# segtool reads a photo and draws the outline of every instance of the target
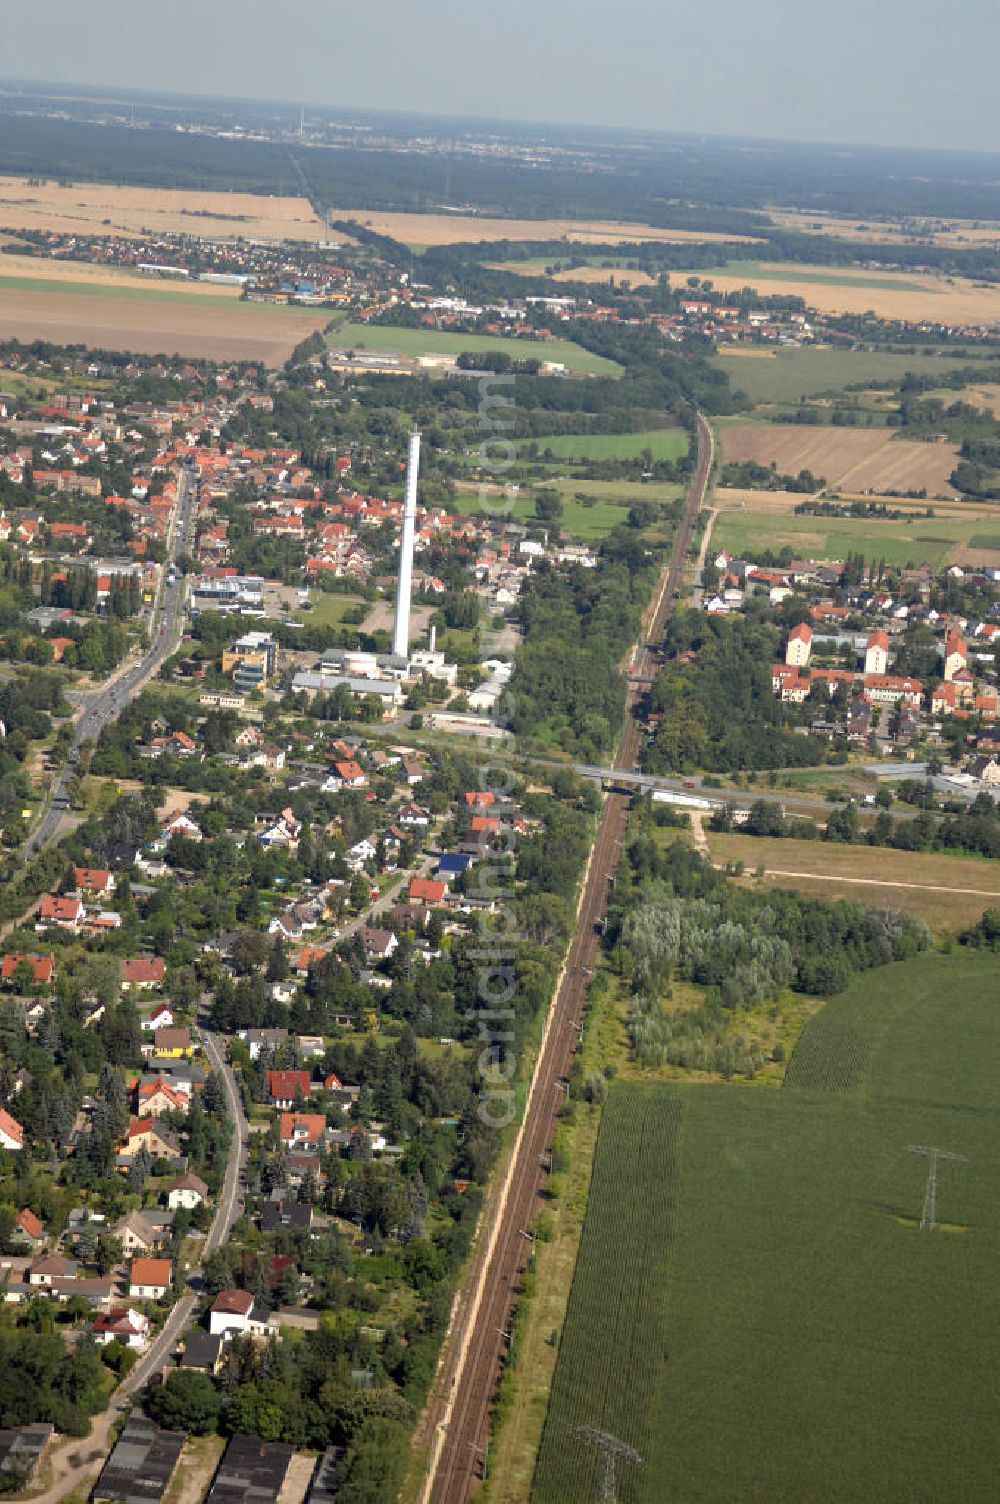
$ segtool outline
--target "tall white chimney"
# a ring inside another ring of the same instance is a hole
[[[395,657],[409,658],[409,633],[418,482],[421,436],[415,429],[410,436],[400,551],[398,582],[392,652]]]

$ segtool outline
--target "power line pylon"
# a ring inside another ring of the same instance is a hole
[[[620,1460],[639,1466],[643,1465],[643,1458],[638,1452],[609,1433],[590,1427],[580,1427],[574,1432],[577,1437],[595,1447],[599,1454],[600,1472],[599,1495],[600,1504],[617,1504],[616,1479],[616,1462]]]
[[[928,1159],[928,1174],[920,1226],[920,1230],[934,1230],[936,1222],[937,1175],[939,1161],[945,1161],[964,1164],[969,1162],[966,1156],[941,1149],[936,1146],[916,1145],[906,1145],[907,1152],[923,1156]]]

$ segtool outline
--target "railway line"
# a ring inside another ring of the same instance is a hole
[[[494,1396],[503,1365],[510,1327],[532,1246],[529,1231],[538,1206],[573,1055],[581,1031],[589,979],[597,957],[599,927],[605,915],[625,833],[630,798],[625,793],[611,792],[605,798],[578,909],[576,929],[548,1017],[523,1118],[504,1176],[494,1185],[453,1320],[424,1427],[431,1448],[420,1504],[463,1504],[474,1495],[485,1472]],[[631,772],[638,764],[641,730],[635,711],[644,687],[655,671],[653,653],[682,589],[686,562],[714,460],[714,439],[706,420],[698,413],[698,460],[669,562],[647,614],[642,640],[631,665],[625,724],[614,767]]]

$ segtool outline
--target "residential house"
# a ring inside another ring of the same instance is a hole
[[[298,1149],[310,1152],[316,1152],[322,1148],[327,1126],[325,1115],[321,1113],[283,1112],[279,1119],[279,1140],[288,1149]]]
[[[21,1124],[4,1108],[0,1106],[0,1147],[9,1151],[19,1151],[24,1149],[25,1143],[25,1131]]]
[[[114,1236],[120,1241],[124,1255],[128,1257],[151,1254],[163,1242],[164,1233],[150,1224],[139,1211],[134,1210],[125,1214],[113,1227]]]
[[[20,1245],[29,1247],[32,1252],[37,1252],[43,1247],[46,1240],[46,1231],[43,1223],[30,1208],[26,1207],[19,1212],[12,1238],[16,1240]]]
[[[128,1308],[115,1308],[97,1316],[89,1329],[97,1345],[105,1346],[116,1340],[132,1350],[140,1349],[149,1337],[151,1319],[142,1312]]]
[[[162,1300],[171,1286],[173,1268],[170,1259],[134,1258],[131,1264],[128,1295],[130,1299]]]
[[[174,1009],[165,1001],[155,1005],[152,1012],[140,1019],[140,1029],[155,1034],[158,1030],[174,1028],[175,1020]]]
[[[251,1292],[235,1289],[220,1291],[209,1312],[209,1335],[227,1337],[227,1336],[266,1335],[271,1314],[269,1310],[257,1304]]]
[[[137,957],[124,960],[122,967],[122,985],[124,989],[145,991],[161,986],[165,978],[165,961],[160,957]]]
[[[120,1155],[128,1160],[143,1151],[155,1158],[173,1159],[179,1154],[179,1147],[171,1135],[160,1128],[153,1118],[133,1120],[127,1131],[126,1138],[119,1151]]]
[[[103,869],[95,869],[74,867],[74,882],[77,893],[88,895],[104,899],[115,891],[115,877],[111,871]]]
[[[447,884],[439,880],[420,877],[413,877],[410,882],[408,890],[408,899],[411,904],[435,905],[444,902],[447,896]]]
[[[48,987],[54,982],[56,971],[56,960],[54,954],[42,955],[35,953],[4,956],[0,965],[0,976],[5,984],[14,985],[19,979],[18,968],[30,968],[32,976],[32,985],[36,987]]]
[[[180,1059],[189,1057],[194,1054],[195,1046],[192,1040],[190,1030],[186,1028],[159,1028],[154,1033],[154,1053],[157,1059]]]
[[[196,1173],[188,1172],[172,1183],[167,1189],[167,1207],[173,1210],[179,1209],[192,1210],[206,1202],[209,1194],[207,1185]]]
[[[77,933],[85,917],[84,905],[80,899],[51,894],[45,894],[41,902],[36,929],[41,930],[50,927],[57,927]]]
[[[270,1104],[278,1109],[292,1109],[298,1101],[308,1101],[311,1086],[309,1072],[292,1070],[272,1070],[267,1073],[267,1086]]]

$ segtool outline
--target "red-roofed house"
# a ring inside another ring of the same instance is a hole
[[[23,954],[5,955],[0,964],[0,976],[5,983],[11,984],[15,983],[18,966],[26,966],[31,968],[33,975],[33,986],[49,986],[54,980],[56,972],[56,961],[54,955]]]
[[[111,871],[100,869],[93,869],[77,867],[73,870],[75,886],[78,892],[101,896],[105,896],[114,892],[115,886],[115,879]]]
[[[321,1113],[303,1113],[287,1112],[281,1114],[279,1121],[279,1140],[289,1149],[320,1149],[326,1133],[327,1124],[325,1115]]]
[[[291,1070],[272,1070],[267,1073],[267,1085],[270,1102],[272,1106],[282,1109],[292,1108],[298,1100],[307,1101],[310,1093],[310,1078],[308,1072]]]
[[[36,925],[36,930],[54,926],[77,932],[84,918],[84,905],[80,899],[63,897],[58,895],[47,894],[43,896],[39,912],[39,921]]]
[[[28,1243],[34,1251],[40,1248],[45,1240],[45,1229],[43,1223],[29,1208],[25,1207],[20,1212],[16,1221],[16,1225],[19,1241]]]
[[[165,978],[165,961],[160,957],[137,957],[124,960],[122,968],[122,986],[127,989],[148,990],[161,985]]]
[[[443,902],[447,893],[447,886],[444,882],[420,877],[413,877],[410,882],[408,890],[408,898],[410,903],[438,904]]]
[[[0,1147],[12,1151],[18,1151],[23,1150],[25,1141],[25,1133],[21,1124],[9,1113],[4,1108],[0,1107]]]
[[[168,1259],[135,1258],[131,1264],[129,1283],[129,1298],[159,1300],[165,1296],[170,1286],[172,1275],[172,1262]]]

